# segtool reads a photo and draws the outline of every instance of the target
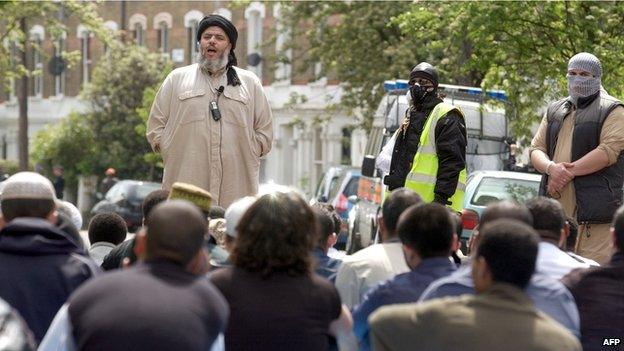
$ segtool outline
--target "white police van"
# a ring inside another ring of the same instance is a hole
[[[354,205],[349,215],[348,226],[347,253],[352,253],[371,244],[377,231],[377,216],[380,210],[385,188],[381,171],[375,168],[375,160],[382,148],[388,141],[402,122],[408,107],[406,95],[409,88],[407,79],[384,82],[385,94],[375,113],[371,130],[369,134],[362,166],[362,174],[359,181],[357,196],[353,196],[349,199]],[[437,91],[444,96],[444,101],[460,108],[464,114],[468,139],[466,159],[468,173],[477,170],[502,170],[509,153],[509,147],[506,142],[508,137],[508,125],[504,107],[508,99],[503,91],[489,90],[485,92],[480,88],[440,84]]]

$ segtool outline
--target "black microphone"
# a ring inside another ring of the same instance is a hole
[[[220,86],[217,90],[217,97],[216,101],[211,101],[209,105],[210,111],[212,116],[215,121],[219,121],[221,118],[221,114],[218,106],[218,102],[219,96],[223,93],[224,89],[224,86]]]

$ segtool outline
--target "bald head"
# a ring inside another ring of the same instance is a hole
[[[202,247],[205,234],[207,230],[207,222],[206,218],[198,208],[189,202],[181,200],[172,200],[160,204],[155,207],[148,216],[146,223],[147,227],[146,256],[147,259],[164,258],[175,262],[181,265],[187,265]]]

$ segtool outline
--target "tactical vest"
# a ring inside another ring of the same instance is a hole
[[[439,103],[433,110],[427,120],[420,138],[420,145],[416,154],[413,160],[412,167],[406,179],[405,187],[414,191],[420,195],[425,202],[429,203],[433,201],[435,196],[434,192],[437,179],[438,163],[438,156],[436,151],[435,134],[435,130],[438,120],[445,116],[449,112],[455,110],[464,118],[460,109],[452,105],[444,103]],[[451,203],[450,207],[454,210],[458,212],[463,209],[463,202],[466,185],[466,176],[467,172],[465,166],[460,172],[456,190],[449,200]]]
[[[615,212],[622,203],[622,190],[624,179],[624,152],[618,156],[616,163],[594,173],[574,178],[577,210],[577,219],[579,223],[610,223]],[[623,106],[620,101],[604,92],[600,92],[598,96],[586,106],[577,110],[574,123],[572,140],[571,161],[574,162],[593,150],[599,145],[602,128],[605,120],[617,106]],[[547,110],[547,124],[546,144],[548,157],[552,159],[555,151],[559,132],[564,120],[573,109],[572,103],[566,98],[551,104]],[[540,195],[545,195],[549,177],[544,173],[540,186]]]

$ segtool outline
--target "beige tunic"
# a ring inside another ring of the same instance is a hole
[[[201,71],[198,64],[178,68],[170,73],[161,86],[154,100],[147,125],[147,139],[154,150],[158,144],[164,162],[163,189],[170,189],[173,183],[178,181],[193,184],[209,191],[213,196],[213,203],[226,207],[239,198],[256,193],[258,188],[260,158],[270,152],[273,136],[272,115],[268,101],[258,78],[251,72],[235,67],[241,84],[235,87],[227,85],[218,100],[218,106],[222,117],[220,121],[213,120],[208,104],[216,99],[216,82],[225,81],[225,76],[217,77],[210,81],[210,77]]]

